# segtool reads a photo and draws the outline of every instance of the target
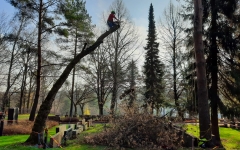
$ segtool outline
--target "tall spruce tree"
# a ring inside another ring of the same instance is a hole
[[[238,23],[238,16],[236,16],[237,2],[236,0],[228,0],[230,1],[222,0],[218,1],[214,0],[209,1],[205,0],[205,5],[209,6],[209,8],[205,7],[205,12],[206,16],[205,18],[208,23],[209,28],[207,29],[206,36],[207,41],[205,42],[207,46],[206,45],[207,59],[207,72],[209,72],[209,98],[211,101],[211,113],[212,133],[215,137],[216,141],[216,145],[221,145],[221,143],[218,125],[218,115],[219,107],[221,111],[225,111],[228,106],[226,102],[224,102],[224,98],[221,99],[219,95],[224,91],[232,90],[225,86],[224,88],[220,88],[222,83],[226,83],[228,81],[222,79],[227,76],[228,78],[227,72],[224,72],[224,68],[229,68],[233,67],[229,61],[226,60],[233,59],[236,54],[238,40],[236,30],[237,25],[234,23]]]
[[[162,62],[160,61],[159,56],[159,48],[158,50],[159,43],[156,42],[157,38],[156,32],[156,28],[154,18],[154,12],[152,3],[151,3],[149,11],[149,22],[148,31],[147,44],[145,48],[146,52],[145,60],[144,65],[145,82],[146,90],[145,95],[147,104],[150,105],[151,109],[151,113],[153,114],[153,109],[154,111],[155,106],[161,104],[163,101],[162,95],[164,91],[163,80],[163,72],[164,66]]]
[[[207,76],[209,95],[211,110],[211,121],[212,133],[215,137],[216,141],[215,145],[221,145],[221,143],[218,125],[218,113],[219,109],[223,114],[229,116],[233,116],[237,113],[236,104],[239,104],[239,100],[237,100],[237,95],[233,95],[238,89],[238,81],[234,74],[236,74],[237,63],[231,63],[233,62],[237,62],[238,58],[237,54],[239,39],[239,33],[237,32],[239,21],[239,15],[237,11],[237,0],[202,0],[203,8],[203,20],[204,30],[203,32],[205,41],[203,42],[205,50],[205,56],[207,56]],[[186,10],[190,11],[192,1],[186,1],[190,4]],[[184,16],[192,20],[192,14],[188,14]],[[228,103],[233,103],[231,102],[235,103],[233,107]],[[234,102],[231,100],[235,99]]]

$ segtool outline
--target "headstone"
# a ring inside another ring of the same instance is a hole
[[[58,133],[60,129],[59,128],[58,126],[56,129],[56,133]]]
[[[89,119],[88,122],[88,127],[91,127],[92,125],[92,119]]]
[[[4,123],[4,113],[2,112],[0,112],[0,136],[2,136]]]
[[[14,120],[14,108],[9,108],[8,111],[8,119],[7,123],[10,124],[12,124]]]
[[[84,131],[88,129],[88,122],[83,123],[85,124],[81,124],[83,125],[83,129]]]
[[[50,138],[50,147],[53,148],[60,147],[61,145],[62,139],[62,135],[63,136],[60,132],[56,134]]]
[[[77,138],[77,134],[78,136],[81,132],[81,130],[77,129],[76,129],[72,131],[72,137],[73,139]]]
[[[0,119],[0,136],[2,136],[4,124],[4,121]]]
[[[86,124],[85,123],[85,119],[83,117],[82,121],[82,125]]]
[[[236,129],[240,129],[240,122],[237,122],[236,125],[237,125]]]
[[[230,124],[230,128],[235,128],[235,122],[231,121]]]
[[[17,108],[14,108],[14,119],[17,124],[18,120],[19,108],[15,107]]]
[[[67,139],[72,139],[72,133],[73,129],[72,128],[68,128],[65,132],[64,130],[64,137]]]

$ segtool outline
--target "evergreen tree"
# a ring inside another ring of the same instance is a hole
[[[209,94],[209,98],[211,102],[211,113],[212,133],[215,137],[216,141],[215,145],[221,145],[218,124],[218,110],[220,109],[221,112],[228,116],[232,116],[237,113],[236,104],[239,104],[239,100],[237,100],[237,96],[234,91],[239,90],[239,81],[237,76],[237,79],[235,75],[237,72],[237,59],[238,61],[237,50],[239,49],[237,44],[239,39],[239,33],[237,32],[239,19],[239,15],[237,13],[237,0],[202,0],[203,8],[203,25],[206,27],[203,27],[204,31],[203,32],[205,41],[204,42],[204,50],[207,57],[207,77]],[[192,14],[188,14],[184,16],[192,20]],[[190,5],[185,9],[190,11]],[[233,107],[228,103],[235,103]],[[192,2],[188,1],[189,5]]]
[[[157,38],[156,37],[156,30],[154,18],[154,12],[152,4],[150,5],[149,14],[149,22],[148,31],[147,44],[145,48],[146,52],[144,67],[145,80],[146,92],[145,91],[146,102],[150,105],[152,113],[155,107],[163,102],[162,95],[164,91],[163,80],[163,71],[164,67],[163,63],[159,60],[159,51],[158,49],[159,43],[156,42]]]
[[[66,24],[67,28],[61,29],[63,28],[58,28],[58,33],[67,36],[68,38],[67,42],[63,42],[65,49],[70,49],[75,57],[76,57],[78,50],[83,44],[84,43],[79,41],[83,41],[88,42],[91,37],[93,36],[91,23],[91,18],[87,12],[85,8],[85,2],[82,0],[66,0],[61,3],[60,4],[60,11],[64,16],[66,20],[65,26]],[[75,75],[76,69],[74,66],[72,73],[73,74],[72,79],[72,88],[70,100],[71,100],[70,111],[70,116],[74,115],[73,114],[73,103],[74,105],[73,98],[74,93]],[[71,56],[70,60],[73,57]]]
[[[212,133],[216,138],[216,145],[221,145],[221,143],[218,125],[218,107],[222,110],[226,110],[226,105],[221,105],[224,103],[222,98],[221,100],[219,94],[225,90],[229,91],[230,89],[226,87],[222,91],[222,88],[219,88],[221,82],[227,82],[221,79],[224,74],[226,75],[221,68],[232,68],[231,63],[228,62],[226,58],[231,59],[233,58],[234,54],[237,49],[237,40],[235,36],[236,34],[236,27],[233,23],[237,20],[233,17],[236,10],[237,0],[231,0],[230,1],[222,0],[218,1],[214,0],[204,2],[210,7],[204,12],[212,12],[207,15],[205,19],[208,20],[208,25],[210,25],[206,33],[206,39],[207,37],[206,46],[206,52],[208,52],[207,63],[207,67],[209,74],[209,98],[211,101],[211,113]]]

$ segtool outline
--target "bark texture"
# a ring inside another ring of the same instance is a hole
[[[202,8],[203,10],[202,4],[202,0],[194,0],[194,40],[195,56],[196,60],[197,78],[197,90],[198,102],[199,118],[200,134],[200,138],[204,138],[208,140],[209,141],[211,140],[211,134],[210,117],[209,113],[208,94],[207,86],[206,73],[206,64],[204,56],[203,42],[202,37],[202,14],[203,16]],[[210,144],[212,142],[209,142],[209,146]]]

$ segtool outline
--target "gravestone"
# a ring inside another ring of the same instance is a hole
[[[4,123],[4,113],[2,112],[0,112],[0,136],[2,136]]]
[[[8,119],[7,123],[10,124],[12,124],[14,119],[14,108],[9,108],[8,111]]]
[[[19,108],[15,107],[17,108],[14,108],[14,119],[17,124],[18,120]]]
[[[17,124],[18,116],[18,108],[9,108],[8,111],[8,122],[7,120],[8,124],[12,124],[15,120]]]
[[[92,120],[93,119],[89,119],[88,122],[88,127],[91,127],[93,125]]]
[[[236,129],[240,129],[240,122],[237,122],[236,125]]]

